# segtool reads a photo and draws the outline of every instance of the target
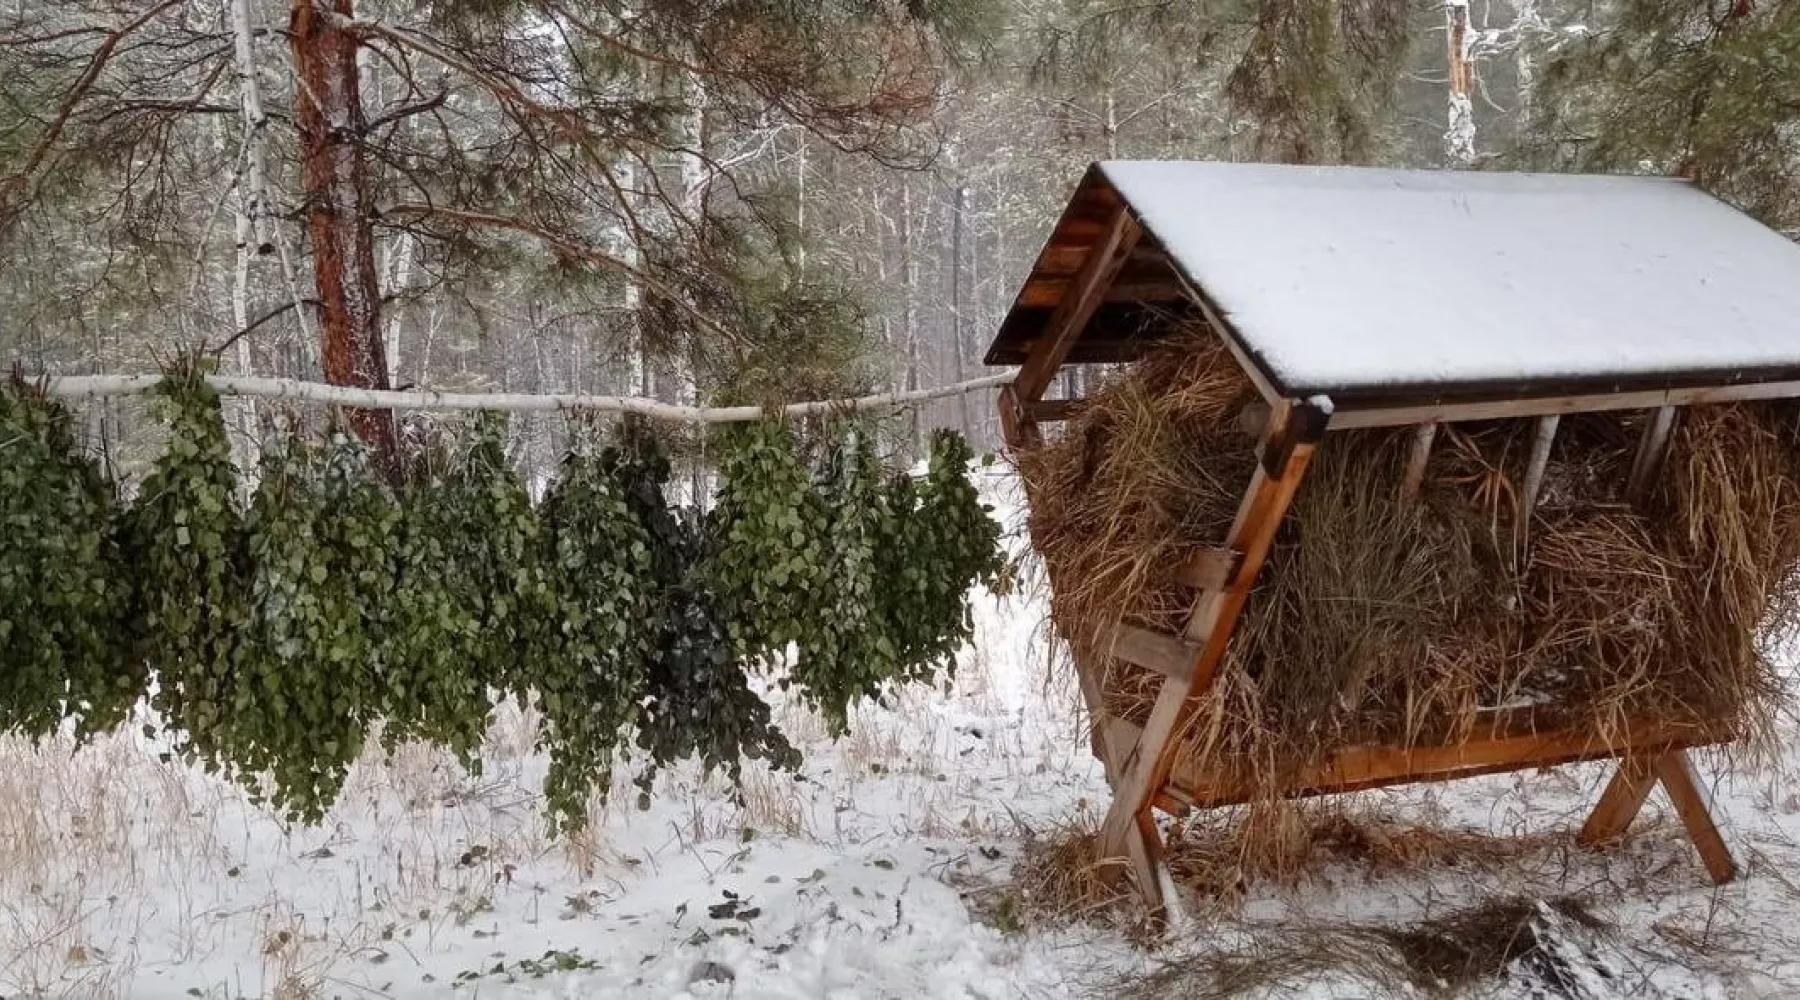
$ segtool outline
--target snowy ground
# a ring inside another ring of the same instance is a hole
[[[485,997],[982,998],[1108,996],[1120,979],[1200,958],[1235,969],[1260,968],[1240,996],[1385,996],[1357,966],[1369,937],[1341,937],[1344,929],[1397,928],[1506,893],[1546,900],[1580,894],[1609,926],[1593,931],[1547,915],[1546,950],[1571,952],[1572,977],[1523,969],[1482,986],[1476,995],[1698,998],[1800,993],[1800,867],[1800,799],[1785,776],[1738,777],[1716,789],[1746,879],[1715,891],[1656,798],[1627,849],[1605,858],[1571,850],[1565,836],[1542,836],[1511,860],[1454,859],[1407,873],[1336,864],[1299,888],[1250,887],[1230,912],[1197,908],[1190,925],[1151,953],[1102,926],[1000,928],[981,922],[1031,840],[1104,808],[1107,794],[1067,689],[1047,684],[1037,602],[980,598],[979,637],[950,692],[911,691],[890,709],[864,708],[851,736],[834,744],[797,708],[780,707],[790,733],[810,751],[802,780],[753,772],[740,806],[723,783],[677,770],[647,813],[636,811],[623,773],[621,791],[578,843],[545,841],[535,792],[543,765],[530,753],[530,720],[509,712],[496,727],[479,780],[424,748],[362,763],[337,810],[321,828],[286,829],[225,783],[160,759],[130,731],[76,753],[0,742],[0,998],[51,996],[167,998]],[[1596,794],[1603,770],[1575,768],[1380,794],[1378,806],[1410,821],[1498,833],[1567,834]],[[1167,996],[1212,996],[1191,982]]]

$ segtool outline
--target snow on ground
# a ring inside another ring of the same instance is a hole
[[[596,806],[591,831],[575,842],[546,841],[536,794],[543,764],[530,751],[530,720],[508,711],[496,726],[479,779],[424,747],[363,761],[339,805],[320,828],[285,828],[224,781],[158,759],[158,748],[128,731],[76,753],[0,743],[0,997],[248,998],[509,997],[959,998],[1107,996],[1109,984],[1195,956],[1275,956],[1260,985],[1242,996],[1377,996],[1355,971],[1326,964],[1338,927],[1405,924],[1503,893],[1587,897],[1613,929],[1601,935],[1546,918],[1547,950],[1576,952],[1576,977],[1519,972],[1492,986],[1494,996],[1701,998],[1792,995],[1800,985],[1800,892],[1789,878],[1800,858],[1800,800],[1785,777],[1740,778],[1718,790],[1747,879],[1715,891],[1669,819],[1657,812],[1623,852],[1596,858],[1551,835],[1504,864],[1452,860],[1420,872],[1373,871],[1340,863],[1298,889],[1253,886],[1227,917],[1209,909],[1153,953],[1100,926],[999,928],[981,922],[976,902],[1001,895],[1029,840],[1104,809],[1107,794],[1067,686],[1047,682],[1038,601],[978,599],[979,636],[949,691],[908,691],[888,708],[864,707],[851,736],[833,743],[795,706],[779,707],[790,732],[810,751],[800,780],[752,770],[740,804],[722,781],[677,768],[646,812],[635,809],[626,772],[610,805]],[[1590,766],[1383,793],[1373,802],[1410,820],[1503,833],[1555,834],[1573,829],[1606,773]]]

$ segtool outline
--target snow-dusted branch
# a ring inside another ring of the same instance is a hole
[[[746,422],[776,416],[792,417],[894,408],[924,401],[960,395],[1006,384],[1016,376],[1005,372],[933,388],[890,392],[845,399],[810,401],[770,407],[748,406],[711,407],[670,404],[639,397],[579,394],[458,393],[423,390],[373,390],[288,379],[211,375],[205,380],[221,394],[334,404],[369,409],[484,410],[516,412],[567,411],[617,412],[677,423],[721,423]],[[160,375],[51,376],[44,381],[49,394],[64,397],[91,397],[147,393],[163,379]]]

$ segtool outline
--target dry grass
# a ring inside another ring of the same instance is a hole
[[[1331,873],[1357,872],[1372,878],[1397,873],[1417,874],[1452,869],[1468,872],[1496,871],[1520,859],[1545,856],[1558,850],[1567,837],[1559,835],[1508,836],[1405,822],[1353,797],[1296,802],[1279,802],[1197,812],[1169,831],[1164,863],[1195,917],[1234,917],[1243,899],[1256,890],[1300,888]],[[1083,814],[1063,828],[1032,842],[1005,890],[1024,924],[1053,926],[1092,921],[1132,926],[1145,915],[1119,874],[1125,859],[1101,856],[1095,815]]]
[[[1398,490],[1413,435],[1407,428],[1338,432],[1321,448],[1280,532],[1215,685],[1197,704],[1179,738],[1183,765],[1250,784],[1258,796],[1273,796],[1293,772],[1348,744],[1439,745],[1461,739],[1482,708],[1536,706],[1537,720],[1606,738],[1632,723],[1722,726],[1740,737],[1740,751],[1762,760],[1772,754],[1779,683],[1756,638],[1796,620],[1792,578],[1800,559],[1800,454],[1792,409],[1746,403],[1684,411],[1654,493],[1640,509],[1623,503],[1622,491],[1643,416],[1579,415],[1563,419],[1538,508],[1522,517],[1517,499],[1531,440],[1531,421],[1495,421],[1444,428],[1416,502],[1399,503]],[[1255,394],[1216,338],[1196,336],[1153,353],[1086,405],[1060,437],[1017,457],[1031,493],[1030,527],[1053,587],[1052,616],[1080,661],[1101,671],[1109,711],[1142,722],[1161,677],[1109,657],[1111,640],[1121,622],[1179,633],[1193,595],[1173,578],[1186,555],[1222,542],[1254,464],[1254,440],[1238,427],[1237,414]]]
[[[1583,980],[1613,974],[1585,943],[1612,930],[1583,900],[1568,896],[1546,899],[1502,894],[1433,918],[1400,925],[1295,921],[1249,932],[1237,946],[1183,956],[1125,984],[1115,995],[1190,1000],[1223,1000],[1235,997],[1313,996],[1322,982],[1364,997],[1467,996],[1477,988],[1512,979],[1529,996],[1584,998]]]

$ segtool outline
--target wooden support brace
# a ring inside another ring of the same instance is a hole
[[[1714,882],[1724,884],[1737,875],[1737,866],[1714,820],[1707,795],[1700,784],[1685,750],[1675,749],[1653,755],[1628,755],[1623,759],[1595,809],[1576,838],[1584,846],[1599,846],[1619,840],[1642,807],[1652,786],[1660,781]]]
[[[1272,415],[1271,426],[1263,442],[1262,456],[1227,538],[1225,548],[1243,552],[1242,564],[1229,587],[1201,594],[1184,633],[1200,652],[1188,677],[1164,682],[1138,743],[1124,763],[1102,831],[1102,854],[1115,857],[1135,849],[1129,841],[1155,829],[1150,809],[1167,783],[1172,762],[1169,748],[1191,696],[1205,691],[1211,684],[1241,610],[1330,416],[1326,408],[1284,402]],[[1155,883],[1153,871],[1138,880],[1148,903],[1156,907],[1161,895],[1148,889]]]
[[[1577,835],[1577,842],[1584,846],[1597,846],[1614,842],[1621,838],[1642,807],[1657,779],[1654,757],[1626,756],[1620,762],[1594,810]]]
[[[1723,884],[1735,878],[1737,870],[1736,864],[1712,816],[1708,797],[1700,785],[1685,751],[1676,751],[1660,756],[1655,762],[1655,771],[1715,883]]]

